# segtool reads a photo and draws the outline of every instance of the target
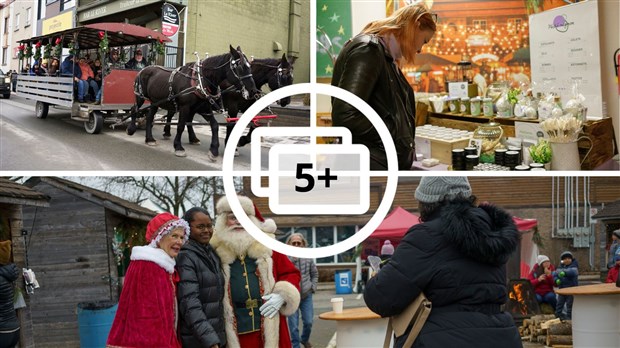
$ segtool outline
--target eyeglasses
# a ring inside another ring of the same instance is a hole
[[[201,224],[199,225],[191,226],[194,228],[201,231],[210,230],[214,229],[212,224]]]
[[[303,243],[298,241],[295,241],[290,243],[292,244],[290,245],[295,246],[303,246]]]

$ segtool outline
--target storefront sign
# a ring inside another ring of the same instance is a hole
[[[530,40],[531,72],[534,92],[548,93],[552,87],[555,92],[559,93],[563,104],[574,98],[576,93],[582,94],[585,98],[588,119],[599,119],[603,117],[601,58],[598,4],[596,0],[573,4],[550,10],[530,16]],[[577,85],[579,90],[573,91],[573,85]]]
[[[165,3],[162,8],[162,34],[169,37],[173,36],[178,32],[180,23],[180,19],[179,14],[176,8],[172,4]]]
[[[73,18],[74,18],[72,9],[68,11],[60,14],[51,18],[43,20],[42,25],[42,30],[41,34],[45,35],[65,30],[70,29],[74,27]]]
[[[159,0],[124,0],[120,1],[115,1],[109,2],[100,6],[94,7],[81,12],[78,14],[79,22],[89,21],[98,18],[121,12],[143,6],[159,2]]]

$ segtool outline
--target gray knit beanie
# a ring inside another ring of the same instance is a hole
[[[620,229],[616,229],[618,230],[615,230],[612,232],[615,236],[616,234],[616,237],[620,238]]]
[[[446,176],[430,177],[424,176],[420,181],[420,183],[415,192],[415,198],[419,201],[425,203],[433,203],[442,201],[444,199],[453,199],[460,195],[462,197],[466,198],[471,196],[471,188],[467,178],[465,177],[450,177]]]

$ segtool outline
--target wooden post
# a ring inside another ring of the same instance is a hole
[[[27,306],[16,311],[20,325],[20,336],[19,347],[24,348],[34,347],[34,339],[32,321],[30,307],[31,303],[30,298],[26,293],[22,273],[22,269],[26,267],[27,250],[26,249],[25,236],[22,236],[23,223],[22,210],[22,205],[9,205],[6,212],[9,219],[10,231],[10,236],[12,243],[13,262],[17,265],[20,274],[16,282],[17,286],[23,294]]]

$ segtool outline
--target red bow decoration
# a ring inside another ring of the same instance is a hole
[[[160,44],[163,44],[163,39],[160,38],[159,41]]]
[[[37,47],[35,48],[40,48],[42,44],[41,41],[38,41],[35,46]]]
[[[25,45],[21,44],[23,45],[19,45],[18,48],[19,51],[24,51],[25,49]]]
[[[59,45],[62,41],[60,37],[55,40],[55,45]]]
[[[99,31],[98,34],[99,39],[102,40],[103,40],[105,33],[103,31]]]

